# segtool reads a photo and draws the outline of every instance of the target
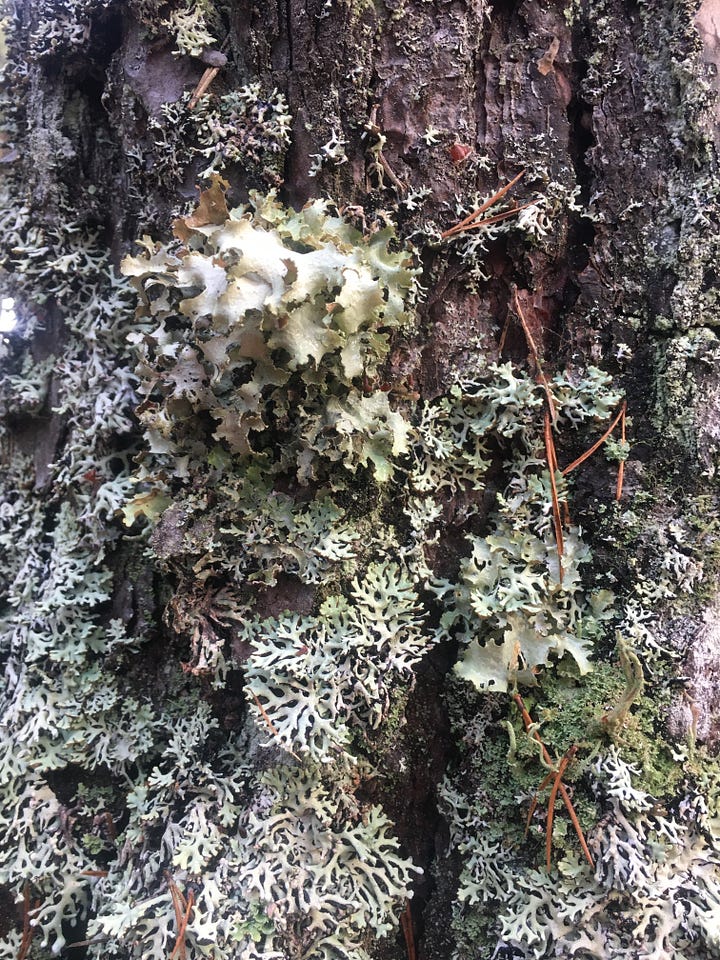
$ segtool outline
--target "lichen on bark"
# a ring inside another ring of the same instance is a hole
[[[3,536],[7,574],[0,612],[6,787],[1,813],[6,951],[41,959],[77,940],[89,956],[168,956],[177,948],[215,956],[398,957],[410,950],[395,922],[408,896],[418,957],[534,956],[710,956],[717,952],[716,705],[717,455],[716,101],[704,62],[713,59],[708,4],[640,3],[287,3],[244,11],[227,3],[70,0],[8,8],[0,253],[3,294],[14,298],[20,325],[3,341]],[[618,459],[628,452],[616,439],[558,485],[568,550],[562,587],[542,424],[545,398],[516,306],[519,302],[558,406],[590,399],[589,412],[554,430],[561,468],[595,440],[624,393],[631,445],[620,504],[612,500]],[[548,873],[541,808],[525,837],[522,811],[546,773],[510,697],[518,683],[554,763],[576,747],[564,775],[595,863],[592,871],[558,805]],[[523,169],[513,195],[531,212],[445,241],[440,235]],[[188,222],[200,176],[221,171],[238,208],[257,189],[256,210]],[[127,253],[145,292],[140,315],[115,268]],[[190,92],[212,59],[221,66],[196,114],[187,109]],[[216,308],[231,275],[237,302],[220,320]],[[130,244],[145,233],[158,239],[140,257]],[[190,225],[169,248],[172,218]],[[277,259],[249,265],[257,246]],[[225,229],[238,237],[212,246]]]

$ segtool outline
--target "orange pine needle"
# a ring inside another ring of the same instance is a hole
[[[595,869],[594,861],[589,849],[576,813],[574,807],[569,798],[565,799],[564,785],[561,785],[561,795],[565,804],[567,812],[577,836],[583,853],[591,868]]]
[[[256,704],[266,725],[273,736],[278,739],[280,738],[279,732],[272,722],[257,695],[254,691],[251,691]],[[300,759],[294,751],[290,750],[288,751],[296,760]]]
[[[559,580],[562,584],[563,576],[563,570],[562,559],[564,555],[564,541],[562,527],[562,521],[555,474],[557,467],[557,461],[549,410],[545,409],[544,418],[544,436],[551,491],[554,530],[558,555],[559,571]]]
[[[401,926],[405,941],[408,960],[416,960],[416,956],[415,942],[413,928],[413,924],[409,901],[406,900],[404,909],[400,919]]]
[[[552,866],[552,830],[554,818],[554,809],[557,796],[561,783],[564,774],[569,762],[569,756],[566,754],[561,761],[554,779],[553,784],[548,802],[546,832],[546,868],[549,873]]]
[[[610,425],[600,438],[587,450],[583,454],[562,470],[563,477],[565,476],[592,456],[596,451],[609,437],[619,422],[622,424],[622,439],[625,440],[625,423],[626,401],[623,401],[620,410]]]
[[[584,855],[592,869],[596,868],[572,802],[566,788],[561,779],[562,773],[556,780],[557,789],[552,797],[553,804],[558,792],[559,792],[574,828]],[[546,765],[552,768],[554,765],[549,753],[536,729],[533,729],[533,722],[520,694],[515,692],[513,699],[521,713],[526,731],[530,735],[535,739],[540,746]],[[569,761],[577,751],[577,746],[573,745],[563,759]]]
[[[527,345],[537,369],[538,373],[538,378],[545,392],[547,404],[553,424],[557,419],[557,414],[554,400],[549,383],[544,373],[536,345],[520,303],[518,295],[517,288],[514,288],[514,303],[515,309],[522,326],[525,336]]]
[[[184,912],[178,925],[179,930],[175,946],[170,956],[169,960],[175,960],[176,955],[181,960],[186,960],[186,931],[194,901],[194,892],[191,890],[188,895]],[[184,900],[182,894],[178,895]]]
[[[549,467],[554,472],[558,472],[557,452],[554,441],[549,413],[546,409],[544,415],[544,437],[546,444],[546,459]],[[546,437],[545,434],[549,429],[549,433]]]
[[[260,712],[262,717],[271,733],[274,737],[279,738],[279,732],[270,719],[267,713],[257,695],[254,691],[251,691],[256,704]]]
[[[539,785],[533,797],[527,817],[526,824],[525,835],[527,838],[531,824],[532,819],[539,802],[539,794],[547,785],[554,776],[554,771],[550,771]]]
[[[511,313],[508,311],[504,325],[502,330],[500,339],[498,345],[498,352],[501,356],[504,349],[507,336],[509,329],[511,318]]]
[[[208,90],[212,82],[219,72],[220,67],[208,67],[203,73],[199,82],[194,90],[188,103],[188,111],[192,111],[200,100]]]
[[[553,763],[551,757],[537,731],[538,730],[532,730],[533,722],[521,696],[519,693],[514,693],[513,699],[520,710],[526,731],[529,735],[533,736],[540,746],[542,751],[543,757],[548,767],[552,767]]]
[[[616,502],[619,502],[622,496],[625,460],[620,460],[618,468],[618,475],[616,489]],[[621,442],[624,446],[626,442],[626,404],[624,401],[621,411]]]
[[[165,871],[165,875],[170,892],[178,929],[181,927],[183,917],[186,907],[186,902],[185,898],[172,877],[169,872]]]
[[[481,206],[463,219],[457,226],[464,227],[475,219],[496,203],[500,201],[519,180],[524,176],[525,170],[522,170],[518,175],[484,202]]]
[[[34,929],[30,924],[30,888],[28,883],[26,882],[23,889],[23,929],[21,941],[17,957],[17,960],[25,960],[29,950],[34,931]]]
[[[441,238],[445,239],[453,234],[464,230],[493,205],[501,200],[524,175],[526,171],[522,170],[516,177],[481,204],[481,206],[467,216],[461,221],[441,234]]]
[[[492,225],[514,216],[523,210],[533,205],[533,202],[517,206],[510,209],[493,215],[487,218],[467,223],[459,224],[445,231],[440,237],[445,240],[462,232],[466,232],[475,228],[479,228]]]

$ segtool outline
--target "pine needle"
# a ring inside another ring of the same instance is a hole
[[[475,222],[486,210],[501,200],[516,183],[524,176],[525,170],[522,170],[518,175],[502,188],[481,204],[482,205],[457,224],[442,233],[440,238],[445,239],[456,234],[476,226],[497,222],[493,217],[479,223]],[[504,215],[495,215],[503,219],[516,213],[530,204],[524,206],[510,211],[506,211]]]
[[[412,916],[409,901],[406,900],[404,909],[400,919],[401,926],[405,941],[408,960],[416,960],[417,956],[416,952]]]
[[[592,456],[601,445],[608,439],[619,422],[622,424],[622,440],[625,441],[625,423],[626,401],[623,401],[620,409],[610,425],[600,438],[587,450],[561,471],[564,477]]]
[[[540,746],[544,761],[551,771],[550,775],[555,777],[548,810],[549,828],[546,835],[546,861],[550,871],[551,864],[547,855],[548,843],[551,847],[551,834],[554,812],[551,814],[558,791],[559,792],[579,840],[582,852],[593,870],[595,865],[573,805],[566,787],[562,782],[562,776],[569,762],[577,751],[577,746],[573,745],[565,755],[557,768],[542,740],[520,694],[515,692],[513,699],[521,713],[526,732],[535,739]],[[550,781],[546,776],[539,790]]]
[[[515,309],[522,326],[525,336],[528,349],[536,366],[538,373],[538,378],[545,392],[547,404],[553,424],[557,421],[557,413],[554,400],[549,383],[544,373],[538,350],[520,303],[517,288],[515,288],[513,297]]]
[[[558,555],[559,573],[559,583],[563,582],[563,572],[564,540],[562,526],[562,519],[556,481],[557,460],[549,409],[544,413],[544,436],[551,491],[554,530]]]

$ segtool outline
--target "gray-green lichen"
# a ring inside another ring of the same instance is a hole
[[[208,178],[234,164],[240,164],[247,175],[276,186],[282,183],[283,164],[290,142],[291,117],[285,97],[275,89],[264,91],[259,83],[245,85],[213,99],[204,97],[190,110],[190,92],[175,102],[163,103],[158,116],[149,120],[149,131],[152,137],[154,160],[150,175],[166,188],[171,189],[185,178],[188,170],[196,171],[199,177]]]
[[[432,646],[453,632],[468,645],[457,670],[480,690],[536,683],[538,674],[566,652],[587,672],[593,643],[613,615],[609,590],[585,590],[579,565],[590,557],[577,529],[566,534],[561,583],[546,466],[537,454],[542,444],[544,389],[509,364],[488,367],[438,400],[419,404],[403,389],[388,393],[377,388],[390,330],[405,322],[414,279],[405,251],[391,252],[389,230],[363,237],[315,201],[298,214],[258,197],[254,209],[227,210],[218,180],[202,197],[197,213],[178,221],[174,245],[144,242],[145,254],[124,261],[141,292],[138,375],[145,398],[140,408],[150,446],[137,479],[146,486],[125,507],[126,524],[144,515],[154,523],[153,550],[179,584],[169,608],[169,623],[191,642],[190,670],[223,685],[229,666],[241,668],[254,736],[283,752],[276,776],[286,777],[300,766],[342,777],[358,764],[363,731],[381,725],[389,709],[391,690]],[[457,579],[439,578],[431,561],[440,518],[448,497],[465,499],[465,523],[476,516],[497,443],[506,446],[506,481],[484,535],[470,534]],[[603,373],[593,367],[558,373],[550,383],[559,431],[574,436],[608,419],[620,399]],[[342,570],[342,592],[328,594],[313,614],[254,615],[268,588],[299,581],[311,586],[332,576]],[[339,505],[341,496],[372,477],[387,486],[403,521],[369,537],[358,516]],[[438,627],[431,626],[437,605],[419,599],[429,589],[445,608]],[[558,474],[560,496],[568,496],[568,483]],[[406,566],[394,560],[402,548]],[[341,918],[328,907],[340,931]]]
[[[174,243],[142,242],[146,252],[123,263],[141,295],[132,341],[146,446],[134,478],[114,477],[115,500],[89,469],[82,443],[97,443],[103,377],[83,386],[97,421],[71,443],[98,512],[62,503],[48,547],[51,572],[36,589],[19,554],[17,576],[24,592],[6,635],[26,645],[10,663],[19,678],[12,711],[6,715],[16,800],[6,812],[6,829],[28,838],[4,866],[6,883],[40,897],[38,945],[62,946],[64,921],[85,917],[103,955],[159,957],[171,951],[178,926],[168,879],[196,892],[184,935],[190,948],[203,955],[364,957],[369,938],[388,932],[418,870],[397,851],[380,808],[360,803],[355,792],[366,773],[360,746],[389,713],[393,685],[412,682],[414,666],[436,644],[453,632],[467,645],[457,671],[481,690],[536,683],[541,671],[567,651],[586,672],[593,639],[602,635],[612,594],[584,590],[579,564],[589,556],[577,530],[567,533],[561,584],[546,468],[541,461],[543,388],[509,364],[489,367],[438,400],[419,404],[408,391],[379,389],[391,330],[408,323],[415,270],[388,230],[363,237],[317,201],[296,214],[269,198],[256,198],[254,209],[228,210],[217,179],[193,214],[176,222]],[[121,623],[99,632],[94,610],[108,599],[109,573],[90,573],[98,558],[82,552],[83,532],[96,515],[106,520],[121,509],[127,527],[149,520],[151,553],[174,587],[165,618],[184,654],[184,674],[168,666],[161,699],[125,696],[118,666],[142,638],[127,635]],[[117,815],[127,821],[118,837],[67,840],[61,855],[31,843],[60,827],[61,811],[45,774],[71,765],[101,769],[125,782]],[[484,535],[469,531],[457,578],[438,577],[432,554],[447,497],[465,499],[464,522],[473,523],[497,444],[505,449],[506,479]],[[559,430],[573,432],[607,421],[619,398],[603,374],[591,368],[560,373],[551,382]],[[232,668],[243,675],[245,702],[240,732],[221,732],[208,708],[187,692],[194,677],[208,675],[222,689]],[[346,496],[373,480],[394,499],[396,519],[371,531]],[[255,612],[284,585],[299,599],[333,577],[340,586],[305,614]],[[54,663],[67,663],[60,700],[49,688]],[[42,796],[48,808],[41,825],[29,815]],[[69,603],[75,627],[64,633]],[[25,542],[43,539],[36,524]],[[28,493],[39,519],[45,509]]]
[[[679,651],[667,648],[666,605],[696,592],[708,574],[695,541],[703,508],[684,525],[665,502],[667,529],[646,530],[637,464],[630,506],[597,506],[637,563],[625,581],[603,575],[572,505],[573,478],[555,477],[561,500],[570,504],[562,562],[558,554],[543,434],[544,390],[515,364],[475,365],[450,392],[421,402],[402,384],[383,382],[391,337],[409,325],[416,288],[413,264],[391,229],[362,236],[320,200],[294,212],[270,196],[229,212],[218,181],[167,244],[145,239],[144,252],[125,261],[141,297],[135,319],[128,285],[113,274],[99,232],[84,223],[39,217],[11,173],[2,199],[2,280],[20,303],[21,325],[4,346],[2,404],[7,474],[0,491],[1,540],[7,559],[0,617],[3,728],[0,878],[21,905],[27,896],[34,935],[28,956],[41,960],[82,935],[89,955],[162,959],[175,951],[180,923],[173,888],[193,897],[185,934],[189,953],[207,957],[365,959],[377,938],[390,932],[419,872],[392,836],[392,823],[363,790],[378,773],[367,761],[373,733],[387,725],[397,687],[411,688],[420,660],[438,645],[459,641],[458,667],[447,685],[459,756],[440,793],[459,875],[455,925],[458,958],[505,952],[517,957],[701,958],[718,955],[719,882],[715,763],[702,750],[657,736]],[[151,123],[158,177],[166,186],[205,160],[208,174],[239,162],[272,183],[287,145],[288,116],[281,95],[248,85],[201,107],[198,121],[176,104]],[[697,267],[697,197],[683,218],[684,279],[673,298],[667,349],[657,349],[656,423],[675,420],[672,437],[712,472],[712,437],[698,437],[698,396],[716,349],[707,318],[714,302]],[[579,749],[566,775],[596,866],[585,865],[558,803],[551,872],[532,866],[543,859],[542,812],[524,838],[521,812],[547,771],[505,693],[520,686],[553,757]],[[583,449],[603,431],[621,395],[593,366],[566,368],[550,378],[559,449]],[[113,573],[132,544],[147,544],[147,560],[164,580],[165,629],[121,615]],[[209,3],[164,6],[140,0],[133,5],[153,30],[170,30],[181,54],[195,55],[214,40]],[[577,201],[571,176],[564,174],[520,224],[545,249],[550,218]],[[85,42],[76,26],[103,4],[69,4],[76,19],[36,35],[37,61]],[[68,425],[39,471],[24,451],[19,424],[52,421],[57,415]],[[43,354],[34,311],[44,303],[70,335]],[[137,400],[145,438],[134,470],[130,408]],[[210,687],[237,694],[234,712],[217,717]],[[19,928],[0,945],[10,957],[24,950]],[[71,211],[72,203],[55,181],[52,211]],[[586,86],[617,82],[591,63]],[[341,161],[340,136],[328,140],[321,156]],[[689,64],[676,63],[681,83],[695,84]],[[617,442],[605,450],[622,460],[628,451]],[[448,530],[461,557],[448,561]],[[609,653],[617,630],[619,663]]]

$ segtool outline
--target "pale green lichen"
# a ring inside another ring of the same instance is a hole
[[[154,35],[170,34],[175,42],[174,55],[199,57],[208,49],[212,49],[218,47],[218,41],[212,31],[218,27],[218,16],[212,0],[178,0],[172,3],[166,3],[161,0],[129,0],[129,5],[135,17]]]
[[[185,6],[171,10],[168,17],[161,22],[174,36],[178,55],[200,56],[205,49],[214,47],[217,43],[216,39],[208,29],[207,18],[212,11],[212,4],[207,0],[190,0]]]
[[[518,878],[508,904],[500,914],[501,941],[516,948],[520,956],[534,958],[579,956],[601,960],[613,954],[656,960],[669,956],[687,959],[714,956],[719,946],[717,912],[720,902],[720,855],[717,849],[718,837],[699,797],[683,798],[675,815],[658,812],[653,798],[631,786],[633,770],[612,750],[595,764],[594,777],[608,809],[589,840],[598,860],[593,880],[586,869],[568,858],[559,864],[560,881],[536,871]],[[615,919],[620,912],[624,918],[622,925]]]
[[[60,951],[73,924],[88,917],[88,956],[167,958],[176,947],[177,919],[165,872],[196,901],[187,929],[187,951],[199,956],[366,958],[373,940],[391,930],[416,873],[378,807],[358,801],[368,732],[385,721],[393,684],[410,683],[419,659],[438,638],[434,617],[442,616],[444,633],[465,643],[460,670],[481,690],[537,682],[562,653],[550,707],[534,706],[560,755],[580,725],[551,715],[574,696],[592,742],[617,690],[602,671],[595,702],[586,671],[593,642],[602,639],[612,597],[589,579],[590,555],[577,527],[568,532],[561,584],[541,439],[543,394],[531,378],[508,364],[479,371],[445,396],[416,405],[406,393],[380,390],[391,332],[405,322],[414,288],[413,269],[389,231],[364,238],[318,201],[297,214],[264,197],[252,209],[186,224],[175,247],[147,243],[146,254],[129,262],[145,297],[135,335],[147,446],[132,492],[127,449],[116,455],[117,437],[129,434],[133,387],[123,340],[131,315],[127,289],[111,274],[99,235],[73,221],[40,224],[10,186],[2,207],[4,277],[12,291],[37,304],[52,297],[71,335],[60,358],[29,361],[22,356],[34,331],[29,309],[6,349],[3,415],[61,409],[71,427],[45,485],[34,491],[30,459],[14,450],[0,508],[7,559],[0,637],[5,666],[3,716],[8,741],[0,760],[10,782],[0,813],[4,842],[0,877],[21,901],[27,883],[37,907],[34,954]],[[541,779],[536,748],[515,719],[516,757],[474,713],[462,732],[467,746],[487,742],[480,790],[443,792],[454,847],[463,855],[457,923],[479,904],[494,918],[494,942],[521,957],[703,957],[717,953],[717,836],[696,797],[665,813],[621,753],[602,742],[598,761],[569,772],[575,794],[600,823],[589,837],[598,864],[594,876],[568,853],[575,841],[556,824],[560,880],[528,867],[520,827],[507,829],[507,811]],[[144,632],[105,616],[113,599],[110,565],[126,547],[111,520],[122,507],[128,528],[144,515],[150,527],[149,550],[171,588],[162,668],[142,685]],[[245,88],[232,100],[200,105],[198,114],[213,122],[189,162],[251,163],[263,177],[287,146],[285,106],[277,95]],[[638,578],[638,602],[624,604],[619,625],[641,656],[662,654],[660,621],[647,607],[698,584],[702,572],[684,530],[660,543],[659,579]],[[588,367],[550,377],[562,431],[577,428],[576,445],[602,430],[619,398],[603,373]],[[694,333],[671,344],[658,409],[687,410],[698,388],[685,383],[685,372],[709,359]],[[222,727],[197,694],[201,674],[223,689],[230,670],[242,671],[245,701]],[[113,814],[78,787],[71,817],[51,784],[77,769],[112,782]],[[552,184],[552,195],[515,223],[540,244],[561,202],[578,213],[574,187]],[[167,186],[186,167],[181,145],[166,132],[179,106],[154,130]],[[458,569],[437,571],[448,517],[465,552]],[[679,327],[690,326],[689,296],[700,280],[695,270],[672,304]],[[278,613],[286,584],[302,586],[309,613]],[[193,54],[212,38],[197,16],[179,46]],[[361,521],[353,500],[362,485],[371,516]],[[21,936],[13,931],[0,948],[17,957]],[[124,825],[116,838],[88,819]],[[487,697],[498,718],[505,704]],[[184,657],[185,677],[171,663]]]
[[[419,493],[429,488],[428,478],[432,478],[434,490],[462,487],[481,491],[490,459],[489,442],[499,437],[514,442],[514,458],[506,464],[506,489],[496,495],[496,508],[487,519],[489,528],[484,536],[469,535],[466,541],[470,554],[461,560],[458,581],[431,580],[431,586],[447,606],[440,625],[447,631],[453,628],[468,647],[455,669],[480,689],[506,690],[511,682],[533,683],[538,668],[569,652],[583,673],[588,670],[593,638],[602,632],[611,594],[584,595],[580,567],[590,559],[577,527],[566,530],[561,571],[552,523],[552,499],[547,464],[533,455],[541,443],[542,388],[507,364],[489,368],[486,379],[461,384],[445,399],[423,411],[416,454],[416,472],[409,477]],[[620,396],[609,388],[609,378],[592,366],[583,375],[570,371],[556,375],[551,385],[559,428],[608,419]],[[567,497],[565,480],[558,474],[556,481],[561,499]]]
[[[183,220],[182,237],[187,246],[158,246],[147,240],[144,256],[125,258],[124,273],[135,278],[143,299],[144,331],[134,336],[140,358],[141,395],[146,398],[140,412],[155,454],[196,459],[202,450],[207,457],[219,442],[234,456],[269,461],[269,444],[282,445],[283,455],[270,466],[274,473],[295,463],[301,483],[323,476],[324,465],[340,461],[350,471],[370,464],[380,481],[392,475],[392,459],[407,449],[408,424],[389,404],[387,394],[362,385],[377,379],[380,360],[388,353],[388,330],[406,320],[404,299],[413,291],[413,275],[406,252],[390,252],[390,230],[364,238],[317,200],[298,213],[284,209],[271,198],[257,198],[254,212],[241,207],[207,224]],[[201,411],[215,421],[215,431],[199,433]],[[177,315],[187,318],[182,326],[174,322]]]
[[[546,466],[535,455],[541,438],[543,391],[510,364],[489,368],[442,397],[413,409],[407,397],[394,398],[378,388],[391,330],[405,323],[415,278],[406,251],[393,249],[389,232],[363,237],[317,202],[297,213],[258,197],[255,209],[227,213],[217,183],[196,214],[180,222],[175,247],[145,242],[146,254],[125,261],[141,292],[139,326],[133,334],[148,446],[136,480],[146,487],[129,499],[127,476],[89,481],[78,510],[66,504],[58,512],[43,592],[29,579],[21,550],[16,553],[21,615],[52,617],[27,639],[30,693],[7,721],[21,813],[50,802],[44,823],[7,815],[5,827],[29,839],[60,830],[57,804],[42,773],[72,764],[103,767],[124,780],[122,807],[127,820],[105,877],[82,880],[83,872],[109,852],[97,836],[33,859],[8,858],[3,875],[20,896],[27,880],[41,898],[42,944],[63,946],[62,921],[88,913],[88,938],[106,938],[89,955],[161,957],[173,951],[178,926],[164,870],[180,885],[198,884],[186,941],[200,956],[223,957],[229,949],[251,958],[296,951],[330,960],[366,957],[366,941],[390,930],[393,910],[408,896],[415,869],[398,851],[381,810],[358,803],[353,771],[362,770],[357,745],[385,720],[397,682],[412,683],[413,669],[438,638],[423,589],[430,586],[445,605],[442,629],[469,643],[463,662],[478,687],[535,681],[534,672],[567,650],[586,669],[586,646],[603,629],[604,603],[584,597],[579,570],[588,550],[573,531],[567,537],[563,584],[559,585]],[[123,661],[136,641],[118,625],[100,630],[93,610],[108,598],[110,578],[92,538],[122,504],[128,526],[143,515],[152,522],[151,551],[177,588],[166,609],[167,622],[187,652],[185,681],[170,673],[165,703],[129,698],[118,673],[107,676],[98,657]],[[89,374],[66,358],[67,392],[59,397],[78,433],[55,475],[68,490],[88,473],[99,429],[89,410],[111,430],[122,424],[121,405],[108,416],[98,402],[108,384],[108,357],[118,348],[102,321],[93,336],[99,352]],[[504,490],[487,516],[488,534],[469,533],[457,578],[441,580],[433,570],[432,548],[446,497],[468,497],[464,518],[474,518],[498,444],[506,457]],[[562,430],[606,422],[618,399],[603,374],[591,369],[560,373],[552,383]],[[407,567],[397,562],[398,530],[380,525],[367,537],[351,508],[339,505],[358,477],[381,482],[397,496],[398,515],[408,520]],[[243,670],[246,704],[241,734],[221,732],[208,708],[186,693],[193,676],[206,673],[222,688],[230,668]],[[334,576],[340,585],[310,614],[256,615],[262,591],[290,581],[313,588]],[[464,890],[470,900],[497,881],[505,857],[497,836],[483,853],[460,841],[472,871]],[[27,507],[7,511],[12,531],[27,508],[30,543],[40,535],[43,507],[29,494]],[[57,701],[48,689],[52,664],[63,663],[68,696]],[[120,369],[111,383],[130,394],[134,381]],[[506,648],[499,666],[490,645],[502,634]],[[107,297],[118,296],[127,316],[127,293],[110,282]],[[76,627],[70,636],[60,628],[67,604]],[[88,395],[76,409],[70,393],[80,382]],[[89,330],[86,318],[72,318],[77,330]]]
[[[27,43],[30,55],[39,59],[54,56],[66,56],[89,46],[92,18],[112,6],[113,0],[66,0],[60,4],[51,0],[41,0],[33,4],[31,24]]]
[[[605,958],[616,955],[657,960],[671,955],[691,960],[714,955],[718,948],[716,914],[720,890],[720,837],[701,797],[684,787],[670,811],[635,783],[641,772],[624,758],[625,751],[614,746],[601,748],[600,756],[586,769],[592,782],[593,808],[585,814],[595,825],[588,829],[587,840],[596,864],[593,870],[568,848],[568,834],[556,820],[555,842],[566,850],[550,873],[530,867],[519,845],[523,818],[513,818],[513,791],[520,789],[519,768],[512,765],[506,773],[512,780],[504,789],[491,788],[503,762],[488,744],[492,728],[486,716],[476,736],[486,763],[476,769],[484,786],[475,794],[467,780],[443,784],[440,798],[451,828],[451,844],[463,854],[454,924],[459,933],[458,958],[473,955],[462,932],[472,930],[478,916],[484,917],[481,936],[489,951],[513,950],[513,955],[531,960],[553,957]],[[504,806],[495,806],[505,793]],[[572,795],[578,804],[577,788]]]
[[[387,712],[391,691],[404,678],[411,678],[414,665],[425,655],[433,640],[424,629],[424,615],[411,580],[397,563],[371,564],[362,579],[353,580],[347,596],[331,596],[321,605],[318,618],[303,618],[288,613],[281,619],[246,623],[241,635],[253,648],[245,667],[247,687],[268,720],[272,735],[270,742],[278,741],[289,753],[308,754],[315,762],[339,761],[350,738],[352,727],[377,729]]]

